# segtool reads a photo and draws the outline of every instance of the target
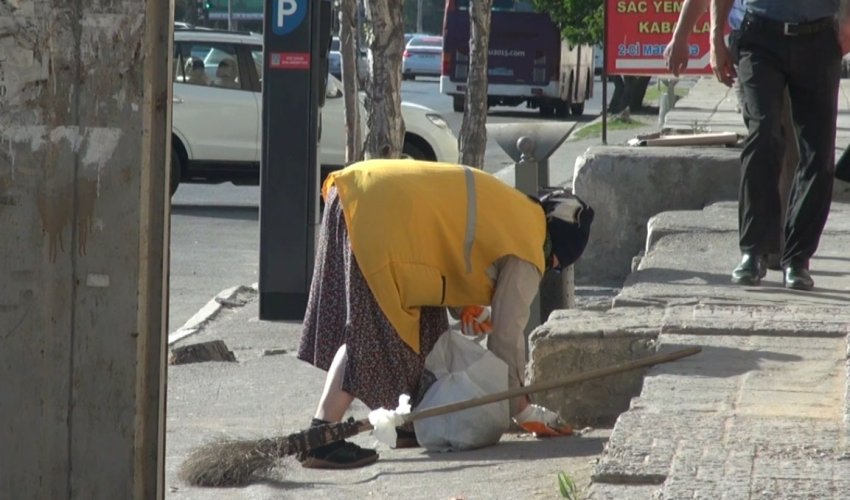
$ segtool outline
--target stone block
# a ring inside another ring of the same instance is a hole
[[[545,382],[596,369],[609,367],[650,355],[655,353],[655,341],[662,323],[664,310],[656,308],[622,308],[605,311],[563,310],[554,312],[545,323],[533,331],[529,339],[531,361],[528,368],[529,384]],[[576,426],[593,425],[613,422],[619,414],[628,409],[631,398],[640,393],[644,370],[635,370],[533,395],[535,401],[560,413],[565,420]]]
[[[236,359],[234,354],[221,339],[212,341],[199,343],[178,347],[173,349],[169,358],[169,365],[176,365],[212,361],[236,362]]]
[[[645,245],[647,233],[647,221],[653,216],[663,211],[701,209],[710,203],[726,200],[737,200],[740,168],[739,152],[735,150],[699,147],[649,147],[637,148],[601,146],[589,148],[576,162],[573,184],[573,191],[593,207],[596,214],[588,244],[583,256],[576,265],[576,282],[580,284],[621,283],[630,271],[632,257],[639,253]]]

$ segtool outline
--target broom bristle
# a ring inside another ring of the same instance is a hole
[[[223,439],[205,444],[192,452],[180,467],[179,478],[192,485],[214,487],[239,486],[249,483],[255,475],[266,472],[274,466],[277,460],[288,455],[301,455],[316,447],[340,440],[372,428],[367,419],[356,421],[351,417],[348,421],[312,427],[286,436],[253,440],[243,440]]]
[[[287,453],[281,449],[281,443],[273,439],[245,440],[237,440],[225,439],[204,445],[193,451],[181,466],[179,473],[180,478],[192,485],[212,487],[237,486],[246,484],[256,475],[267,471],[272,468],[277,460]]]

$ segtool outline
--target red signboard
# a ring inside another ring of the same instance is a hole
[[[270,59],[269,64],[269,68],[273,69],[292,70],[308,70],[310,67],[310,54],[306,52],[273,52],[269,54]]]
[[[633,75],[661,75],[669,73],[667,69],[663,54],[664,49],[671,39],[683,2],[679,0],[607,0],[607,38],[604,43],[607,53],[606,72],[610,74]],[[689,60],[686,74],[711,74],[709,59],[710,16],[707,10],[698,20],[688,40]]]

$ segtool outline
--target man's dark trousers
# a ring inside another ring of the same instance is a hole
[[[791,104],[791,112],[799,147],[800,159],[791,190],[785,227],[785,245],[781,265],[806,265],[816,249],[829,212],[833,179],[836,114],[841,55],[834,23],[812,34],[784,34],[775,21],[762,22],[748,14],[741,27],[738,49],[738,73],[744,96],[743,116],[749,132],[742,154],[742,170],[739,197],[739,235],[741,252],[765,255],[770,249],[770,242],[780,230],[780,199],[778,189],[778,179],[785,147],[781,132],[783,93],[787,86]]]

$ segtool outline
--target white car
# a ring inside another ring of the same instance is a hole
[[[441,36],[425,35],[420,36],[412,36],[406,45],[403,55],[403,79],[408,79],[412,80],[419,76],[427,76],[440,77],[441,73],[443,40]]]
[[[180,182],[215,183],[229,181],[235,184],[258,184],[261,157],[262,99],[262,36],[257,34],[199,30],[179,30],[174,33],[174,65],[172,147],[172,193]],[[431,109],[402,101],[401,111],[405,125],[404,154],[415,159],[448,162],[456,162],[458,158],[458,141],[443,118]],[[339,81],[329,75],[327,95],[322,111],[322,130],[319,151],[319,162],[324,174],[345,164],[344,102]]]

